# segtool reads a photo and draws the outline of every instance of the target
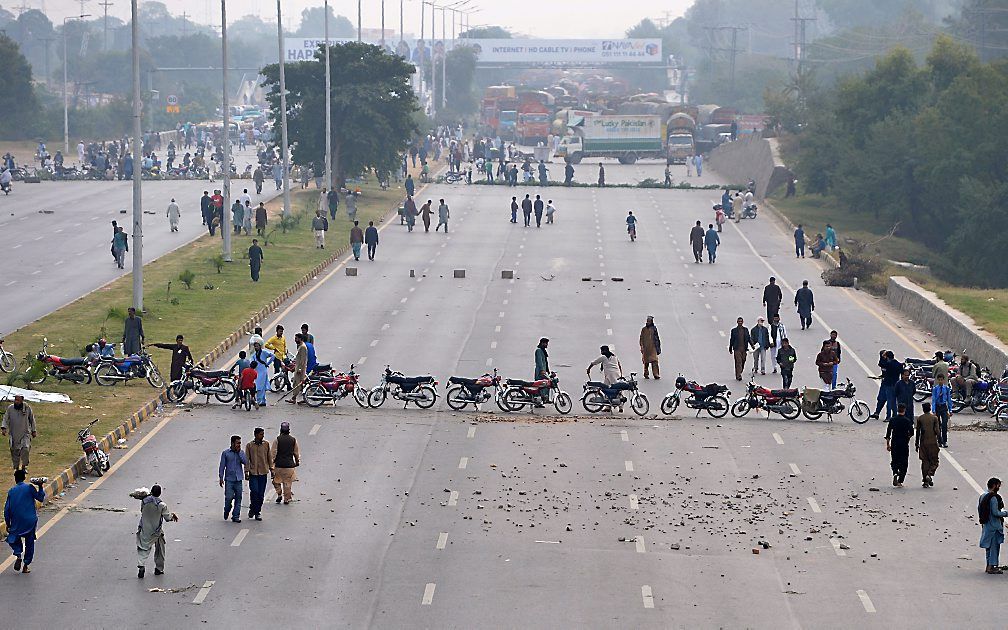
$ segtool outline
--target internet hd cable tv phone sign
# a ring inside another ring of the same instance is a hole
[[[475,49],[479,64],[574,64],[578,65],[597,64],[602,65],[625,64],[653,64],[660,65],[664,63],[660,39],[627,38],[623,39],[496,39],[460,40],[459,45],[468,45]]]

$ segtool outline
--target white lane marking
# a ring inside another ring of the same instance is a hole
[[[421,605],[431,605],[436,587],[436,583],[427,583],[424,591],[422,600]]]
[[[782,437],[778,433],[774,432],[772,435],[777,444],[782,445],[784,444]]]
[[[211,589],[215,583],[215,581],[205,581],[202,587],[198,592],[196,596],[192,603],[198,605],[203,603],[208,595]]]
[[[391,313],[392,316],[396,316],[399,312],[399,310],[393,310]]]
[[[493,362],[493,360],[492,358],[488,358],[485,363],[485,364],[487,367],[491,367]]]
[[[249,529],[241,529],[230,544],[231,547],[239,547],[242,542],[250,531]]]
[[[31,275],[36,275],[40,273],[41,273],[42,270],[36,270],[32,272]]]
[[[410,287],[409,290],[410,292],[414,292],[415,291],[415,287]],[[418,278],[417,281],[419,281],[422,279]]]
[[[458,491],[451,491],[447,503],[448,506],[457,506],[459,494]]]
[[[716,315],[712,315],[711,317],[713,322],[716,323],[719,321],[717,316]]]
[[[724,331],[720,330],[718,331],[719,335],[723,338],[727,336],[726,335]]]
[[[613,334],[613,329],[609,328],[607,330],[607,336],[612,336]]]
[[[641,593],[644,609],[654,609],[654,601],[651,587],[648,585],[641,585]]]
[[[607,320],[611,320],[611,314],[609,313],[605,313],[605,319]]]
[[[362,365],[367,360],[367,356],[361,356],[355,365],[358,366]]]
[[[846,556],[845,550],[841,549],[841,544],[839,540],[834,538],[829,538],[830,542],[833,547],[835,552],[838,557],[842,557]]]
[[[12,249],[17,249],[21,247],[23,245],[20,243],[13,246]]]
[[[475,437],[476,427],[475,427],[470,426],[467,432],[467,438],[471,438],[470,439]]]
[[[504,299],[501,304],[506,306],[509,302],[509,300],[508,299]]]
[[[603,307],[605,308],[609,308],[610,306],[610,304],[606,301],[603,302]]]
[[[11,286],[17,282],[16,280],[11,280],[5,284],[5,286]]]
[[[813,497],[808,497],[807,500],[811,508],[814,513],[823,513],[820,507],[816,501]]]
[[[65,261],[63,260],[59,260],[54,263],[54,266],[58,266],[64,264]]]
[[[630,506],[632,510],[639,510],[639,497],[635,494],[629,495]]]
[[[870,613],[875,613],[876,609],[867,593],[863,589],[858,589],[856,592],[864,608],[865,612]]]
[[[703,298],[705,297],[703,293],[701,292],[698,293],[699,297]]]
[[[34,237],[33,241],[38,241],[42,239],[43,237],[44,236],[39,236],[35,238]]]
[[[602,296],[605,297],[607,297],[608,293],[607,291],[603,290],[602,292]]]
[[[384,323],[381,328],[382,331],[388,330],[390,328],[390,324],[388,323]]]
[[[374,347],[378,345],[379,341],[378,339],[371,340],[370,347]]]
[[[499,333],[502,329],[501,325],[496,325],[495,328],[495,332]]]
[[[490,349],[496,349],[498,345],[498,342],[496,341],[492,341],[490,345]]]
[[[406,303],[408,299],[409,298],[405,297],[400,300],[401,303]]]
[[[711,310],[711,308],[710,304],[706,303],[704,305],[707,310]]]
[[[458,469],[465,469],[467,466],[469,459],[468,457],[461,457],[458,465]]]
[[[625,471],[630,472],[634,471],[634,466],[632,461],[630,460],[626,460],[625,463]]]
[[[645,553],[645,546],[643,536],[639,535],[635,537],[635,545],[637,553]]]
[[[797,465],[793,463],[789,463],[789,466],[793,474],[797,476],[797,475],[801,475],[801,471]]]
[[[628,433],[626,430],[622,430],[620,431],[621,441],[625,442],[629,442],[629,438]]]
[[[317,434],[321,427],[321,424],[315,424],[311,429],[308,434],[309,436],[313,436]]]
[[[441,550],[445,549],[448,537],[448,533],[442,531],[439,535],[436,545],[436,549]]]
[[[947,449],[941,449],[941,454],[960,474],[978,494],[984,494],[984,490],[968,472],[956,461],[952,455],[947,452]]]
[[[505,312],[504,311],[500,311],[498,315],[499,318],[504,318],[505,314]]]

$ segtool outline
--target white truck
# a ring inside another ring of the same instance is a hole
[[[554,156],[563,158],[576,165],[586,158],[608,157],[618,159],[621,164],[632,164],[641,158],[658,158],[665,159],[664,138],[664,125],[661,117],[657,115],[593,115],[582,117],[573,117],[568,122],[568,127],[571,132],[563,138]]]

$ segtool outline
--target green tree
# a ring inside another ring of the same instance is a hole
[[[499,26],[489,25],[487,26],[475,27],[462,32],[459,36],[460,38],[475,39],[508,39],[512,38],[512,34],[504,28]]]
[[[320,6],[302,9],[300,25],[293,35],[300,37],[323,37],[325,33],[325,8]],[[329,5],[329,37],[334,38],[347,38],[356,37],[357,30],[355,25],[347,17],[335,14],[332,5]]]
[[[461,118],[471,117],[479,110],[479,99],[475,88],[476,56],[473,48],[463,45],[450,50],[445,57],[445,66],[444,70],[446,79],[447,108],[438,110],[439,118],[444,120],[457,122]],[[440,62],[435,62],[435,71],[437,78],[436,84],[440,87],[442,67]],[[429,68],[426,74],[429,81],[430,75]]]
[[[0,59],[4,59],[4,70],[0,74],[0,113],[0,137],[13,139],[29,137],[35,129],[36,116],[39,108],[39,104],[33,87],[31,67],[15,42],[5,34],[0,34]]]
[[[330,46],[332,138],[332,170],[337,183],[343,184],[347,176],[354,176],[369,168],[386,168],[397,163],[401,151],[418,130],[413,115],[419,106],[409,81],[414,66],[374,45],[353,42]],[[325,155],[325,108],[323,50],[320,45],[314,60],[287,65],[285,74],[288,111],[288,135],[293,148],[293,162],[300,165],[323,164]],[[279,92],[279,67],[274,64],[263,68],[264,84],[270,89],[269,98],[275,128],[279,128],[280,97]]]

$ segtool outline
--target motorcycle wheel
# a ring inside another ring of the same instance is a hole
[[[449,407],[454,410],[459,411],[465,408],[470,403],[464,397],[461,385],[456,385],[448,390],[446,393],[446,401]]]
[[[986,400],[986,410],[990,415],[994,415],[997,411],[1001,403],[998,395],[991,393],[993,394],[989,394]]]
[[[1008,424],[1008,404],[1000,404],[996,409],[994,415],[994,419],[997,424],[1001,426]]]
[[[214,394],[214,396],[220,403],[228,403],[233,401],[237,394],[237,390],[234,382],[227,380],[220,383],[226,391]]]
[[[922,402],[931,397],[931,391],[926,380],[915,381],[915,390],[913,398],[916,402]]]
[[[369,392],[368,401],[368,406],[374,408],[380,408],[384,403],[387,397],[387,393],[383,387],[379,386]]]
[[[802,412],[805,417],[810,420],[815,420],[819,419],[823,415],[822,411],[816,410],[809,411],[804,405],[802,408]]]
[[[581,403],[585,410],[590,413],[596,413],[601,412],[604,406],[602,403],[596,402],[599,394],[596,390],[589,390],[582,396]]]
[[[495,402],[499,409],[503,412],[508,413],[512,411],[504,397],[506,390],[501,390],[496,392],[494,398]]]
[[[104,473],[100,460],[96,456],[92,464],[92,470],[96,476],[101,477]]]
[[[521,390],[517,388],[513,388],[505,391],[504,396],[504,402],[510,411],[520,411],[528,404],[530,404]]]
[[[269,384],[270,391],[274,393],[279,393],[288,391],[291,389],[291,385],[284,372],[275,375],[270,379]]]
[[[645,416],[649,410],[649,402],[647,398],[644,394],[638,392],[630,399],[631,409],[639,416]]]
[[[357,385],[353,391],[353,397],[356,403],[362,408],[369,408],[369,393],[364,387]]]
[[[246,411],[251,411],[253,405],[254,399],[255,394],[251,392],[245,391],[242,396],[242,405]]]
[[[783,417],[790,420],[796,419],[801,413],[800,407],[797,401],[789,399],[785,399],[781,404],[782,409],[780,412]]]
[[[164,387],[164,381],[157,367],[152,362],[147,372],[146,379],[151,386],[157,389]]]
[[[732,416],[738,418],[745,416],[751,408],[747,398],[741,398],[731,405],[731,412]]]
[[[97,383],[102,386],[113,386],[117,381],[122,380],[119,370],[112,364],[107,363],[99,366],[94,373],[94,378]]]
[[[74,375],[73,379],[76,384],[90,384],[92,381],[91,371],[87,368],[83,366],[76,366],[69,371],[70,374]]]
[[[177,403],[183,401],[186,395],[188,388],[184,381],[175,381],[168,385],[166,392],[166,396],[169,402]]]
[[[30,381],[31,384],[36,385],[44,383],[48,377],[48,370],[43,370],[39,376],[39,377]]]
[[[714,395],[712,402],[716,402],[718,403],[716,407],[712,406],[708,406],[706,410],[711,417],[718,418],[724,417],[728,412],[730,408],[730,403],[726,396],[720,394],[715,396]]]
[[[419,388],[418,393],[422,395],[421,397],[413,402],[421,409],[429,409],[436,403],[437,397],[437,392],[430,385],[424,385]]]
[[[979,399],[975,396],[971,398],[970,405],[971,408],[974,412],[979,413],[985,411],[987,408],[987,401],[983,399]]]
[[[320,384],[316,384],[308,387],[303,395],[304,402],[312,407],[318,407],[330,399],[325,387]]]
[[[566,392],[559,392],[554,400],[554,406],[559,413],[565,415],[571,412],[573,406],[571,398]]]
[[[867,403],[860,400],[855,400],[848,409],[848,413],[852,421],[858,424],[864,424],[869,419],[870,410]]]
[[[0,352],[0,370],[6,373],[10,373],[15,371],[17,367],[17,363],[13,355],[7,352]]]
[[[672,394],[668,394],[663,399],[661,405],[661,410],[664,415],[672,415],[678,408],[680,401],[678,397]]]

